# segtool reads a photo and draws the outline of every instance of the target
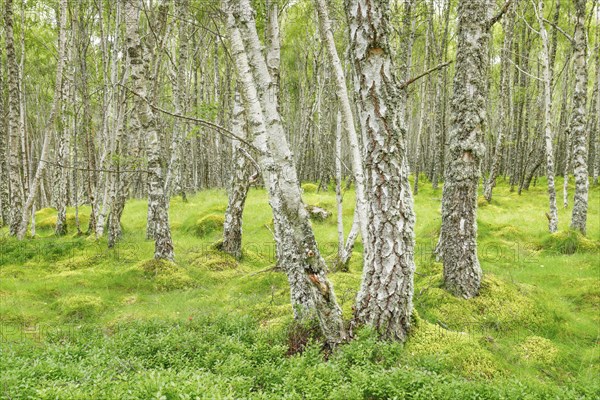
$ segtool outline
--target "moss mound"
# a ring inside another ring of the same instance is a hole
[[[45,208],[36,213],[36,228],[40,230],[51,230],[55,229],[56,224],[57,220],[56,210],[49,208]],[[74,229],[76,222],[75,213],[66,213],[66,221],[68,229]],[[82,228],[87,226],[89,222],[89,216],[81,213],[80,212],[79,217],[80,225]]]
[[[192,288],[196,286],[194,281],[184,269],[171,262],[163,260],[156,260],[152,259],[140,263],[139,266],[144,272],[144,277],[153,281],[156,290],[161,291],[166,291]]]
[[[471,378],[476,377],[491,378],[499,374],[501,370],[496,364],[490,352],[483,347],[475,337],[466,332],[448,330],[442,327],[420,319],[415,312],[413,319],[414,327],[406,346],[406,351],[413,357],[426,360],[433,360],[447,368],[456,370],[461,375]]]
[[[304,193],[316,193],[318,189],[318,187],[316,184],[308,183],[304,183],[306,184],[302,184],[301,187]]]
[[[542,326],[546,317],[529,294],[530,290],[527,286],[508,283],[490,274],[485,275],[482,283],[480,292],[477,297],[467,300],[456,297],[451,294],[442,287],[442,273],[440,264],[435,263],[429,268],[434,270],[428,279],[417,284],[416,292],[419,293],[419,286],[427,285],[421,296],[417,297],[416,305],[427,310],[427,319],[439,322],[451,330],[471,332],[475,331],[492,333],[497,332],[507,332],[519,329],[523,326]]]
[[[549,340],[545,338],[537,336],[530,336],[523,342],[519,348],[519,354],[524,360],[538,364],[549,365],[555,362],[558,356],[558,350],[554,344]]]
[[[569,255],[578,252],[592,252],[600,250],[600,243],[599,243],[584,236],[581,233],[571,230],[554,233],[545,238],[542,242],[542,248],[560,253]]]
[[[183,230],[187,232],[195,235],[199,237],[203,237],[214,231],[219,230],[223,228],[224,220],[224,216],[214,214],[210,214],[200,218],[192,218],[185,221],[183,225]]]
[[[215,250],[198,255],[192,262],[192,265],[200,269],[212,271],[223,271],[237,269],[239,264],[234,257],[226,253]]]
[[[102,299],[98,296],[79,294],[67,297],[58,300],[58,306],[64,316],[73,319],[86,319],[98,314],[104,307]]]

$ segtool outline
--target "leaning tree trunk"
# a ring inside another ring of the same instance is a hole
[[[66,34],[67,12],[67,0],[60,0],[59,5],[59,15],[58,28],[59,32],[58,39],[58,53],[56,74],[54,96],[48,120],[44,129],[42,149],[40,154],[37,168],[30,186],[30,190],[23,209],[17,235],[20,240],[24,238],[27,230],[31,210],[39,188],[42,183],[43,175],[47,165],[50,147],[50,132],[55,121],[56,114],[59,112],[62,99],[61,90],[62,92],[63,71],[66,55]]]
[[[444,267],[444,282],[447,289],[455,295],[470,299],[478,294],[482,277],[482,273],[477,254],[477,190],[480,177],[480,166],[484,153],[483,136],[485,131],[486,115],[485,103],[486,95],[486,70],[489,37],[487,16],[489,2],[485,0],[460,0],[458,7],[458,26],[456,60],[453,95],[451,102],[451,126],[449,134],[449,152],[446,166],[442,202],[442,223],[437,255],[442,256]]]
[[[133,118],[137,119],[140,127],[140,134],[145,136],[147,141],[146,146],[148,169],[148,206],[151,210],[153,218],[151,222],[154,228],[155,251],[154,255],[155,259],[174,260],[173,246],[170,229],[167,201],[164,190],[163,171],[161,163],[161,151],[157,128],[157,122],[153,112],[147,101],[147,94],[146,64],[142,52],[142,47],[138,31],[138,8],[135,0],[123,0],[125,4],[126,44],[131,82],[136,94],[134,101],[135,109]]]
[[[576,18],[574,41],[574,63],[575,87],[573,95],[573,107],[571,115],[570,133],[573,141],[573,158],[575,174],[575,193],[572,213],[571,228],[585,234],[586,229],[588,202],[588,191],[589,185],[588,178],[587,155],[586,143],[587,139],[586,130],[586,116],[588,75],[586,61],[587,45],[586,41],[585,24],[586,0],[575,0]]]
[[[355,323],[372,325],[384,337],[389,339],[406,340],[409,331],[412,308],[414,261],[414,231],[415,217],[408,173],[405,133],[402,128],[404,104],[399,104],[404,98],[400,96],[390,49],[387,39],[390,27],[388,2],[381,0],[351,0],[346,3],[346,13],[349,23],[351,56],[354,66],[359,99],[359,114],[366,133],[366,188],[368,195],[368,252],[363,272],[361,287],[357,297],[355,312]]]
[[[346,80],[340,59],[337,52],[327,6],[326,0],[316,0],[316,3],[320,26],[321,35],[324,41],[335,76],[336,92],[340,106],[343,127],[348,136],[351,151],[352,169],[355,183],[357,215],[363,243],[364,256],[368,255],[369,249],[368,250],[367,207],[364,179],[364,171],[362,153],[356,129],[349,96],[346,85]]]
[[[274,216],[275,234],[278,245],[278,261],[285,269],[290,284],[292,303],[296,317],[301,320],[310,319],[316,314],[320,323],[321,329],[328,343],[334,345],[344,340],[346,336],[340,309],[337,303],[332,286],[326,275],[326,266],[319,252],[312,228],[301,195],[300,187],[296,174],[296,170],[273,94],[274,85],[261,51],[253,11],[248,0],[239,0],[231,3],[224,1],[225,8],[228,12],[228,26],[233,57],[240,82],[249,125],[252,131],[252,143],[259,151],[259,160]]]
[[[558,230],[558,214],[556,200],[555,177],[554,167],[553,140],[551,116],[551,84],[548,35],[543,20],[543,9],[544,1],[540,0],[538,4],[537,14],[542,44],[541,56],[544,105],[544,135],[546,158],[546,170],[548,185],[549,206],[550,212],[546,214],[549,222],[549,230],[552,234]]]
[[[251,164],[241,143],[237,139],[232,139],[233,164],[229,192],[228,205],[225,214],[225,218],[223,236],[222,250],[239,259],[242,255],[242,220],[244,207],[251,181]],[[248,129],[244,112],[239,93],[236,91],[233,111],[232,130],[238,137],[243,138],[247,137],[246,133]]]
[[[509,7],[503,26],[504,28],[504,38],[501,56],[500,85],[500,90],[499,107],[498,111],[499,117],[496,142],[489,176],[484,188],[484,196],[487,202],[491,202],[493,190],[496,184],[497,175],[499,174],[502,157],[504,150],[504,138],[510,130],[512,120],[510,112],[511,94],[510,59],[511,55],[514,24],[515,6],[513,2]]]
[[[18,80],[19,75],[14,44],[13,21],[13,7],[12,0],[6,0],[4,16],[5,24],[5,40],[7,61],[8,111],[8,127],[9,137],[8,160],[8,172],[10,196],[9,234],[14,236],[17,235],[22,215],[22,187],[19,172],[19,116],[20,116]]]

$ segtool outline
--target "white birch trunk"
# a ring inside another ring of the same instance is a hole
[[[8,171],[10,198],[10,211],[8,219],[9,227],[9,234],[15,237],[18,233],[19,225],[23,214],[22,207],[23,196],[22,187],[19,171],[19,121],[20,115],[19,98],[18,69],[14,44],[13,19],[13,7],[12,0],[6,0],[4,13],[5,31],[5,40],[7,60],[8,112]]]
[[[336,301],[332,286],[326,275],[326,266],[319,252],[302,198],[292,155],[289,149],[276,103],[272,103],[273,82],[262,54],[255,23],[253,10],[247,0],[240,0],[231,3],[224,2],[225,8],[229,12],[228,23],[232,52],[252,134],[252,142],[260,151],[259,160],[274,216],[276,239],[278,243],[278,263],[284,267],[290,284],[292,303],[297,318],[304,319],[316,314],[319,320],[322,331],[329,345],[334,345],[345,340],[346,336],[340,309]]]
[[[135,96],[134,102],[135,106],[134,118],[138,120],[141,134],[147,138],[146,149],[148,164],[148,206],[151,210],[154,231],[155,251],[154,258],[159,259],[174,260],[173,246],[170,229],[167,201],[164,190],[163,170],[161,164],[160,144],[156,124],[156,119],[152,110],[147,102],[147,85],[145,61],[138,31],[138,20],[139,2],[135,0],[124,0],[124,5],[126,32],[126,44],[131,81],[134,91],[140,96]]]
[[[54,96],[48,120],[44,129],[42,149],[40,154],[39,161],[36,171],[31,183],[30,190],[23,208],[18,230],[17,236],[20,240],[24,238],[26,234],[32,206],[42,181],[43,175],[46,168],[49,154],[50,140],[50,133],[55,122],[55,118],[60,109],[62,97],[61,93],[62,89],[63,72],[66,56],[66,26],[67,16],[66,8],[67,0],[60,0],[59,5],[59,17],[58,28],[59,32],[58,39],[58,52]]]
[[[359,96],[358,110],[366,133],[366,191],[368,195],[368,244],[369,250],[363,271],[361,287],[356,299],[355,323],[372,325],[384,338],[406,340],[409,331],[412,308],[414,261],[414,231],[415,217],[408,175],[405,135],[402,128],[404,101],[399,92],[387,36],[389,28],[389,5],[387,1],[351,0],[346,3],[346,13],[349,23],[351,56],[356,74],[356,90]]]
[[[558,228],[558,215],[556,199],[554,158],[553,149],[553,139],[551,115],[552,111],[550,66],[549,57],[549,43],[548,36],[543,19],[543,11],[544,1],[540,0],[538,4],[537,15],[542,43],[541,56],[543,87],[544,119],[543,123],[544,127],[544,139],[546,158],[546,171],[548,188],[549,204],[549,213],[546,214],[549,222],[548,226],[550,233],[556,232]]]
[[[574,66],[575,84],[569,133],[572,137],[573,145],[573,159],[575,174],[575,193],[572,213],[571,228],[579,231],[585,235],[586,231],[589,181],[588,182],[586,117],[588,73],[586,64],[587,42],[585,26],[586,0],[575,0],[576,20],[574,38]]]
[[[362,152],[357,134],[349,96],[347,91],[345,75],[336,48],[327,7],[326,0],[315,0],[319,18],[321,35],[325,44],[333,70],[335,76],[336,92],[340,106],[342,121],[344,129],[348,136],[351,152],[352,168],[355,182],[357,215],[361,233],[364,251],[364,259],[369,252],[368,243],[369,245],[367,223],[367,206],[365,190]]]

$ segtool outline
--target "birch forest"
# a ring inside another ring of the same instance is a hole
[[[600,399],[600,1],[591,0],[0,0],[0,398],[16,399]]]

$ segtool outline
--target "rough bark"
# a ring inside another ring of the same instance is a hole
[[[405,135],[402,128],[405,105],[399,92],[387,36],[390,28],[389,15],[389,5],[386,1],[368,0],[351,0],[346,3],[346,13],[349,24],[351,58],[353,62],[356,76],[356,88],[359,98],[358,106],[360,118],[365,129],[366,139],[365,148],[366,189],[368,194],[368,251],[363,273],[361,287],[358,293],[355,310],[355,323],[372,325],[384,337],[389,339],[406,340],[409,331],[412,308],[414,261],[414,230],[415,219],[412,196],[408,176]]]
[[[9,183],[8,160],[7,162],[9,132],[6,123],[5,115],[7,115],[6,110],[4,91],[0,91],[0,227],[8,225],[10,218],[10,198]],[[4,89],[4,76],[2,64],[2,60],[0,57],[0,87]]]
[[[10,196],[9,234],[13,236],[17,235],[22,215],[22,186],[19,171],[19,117],[20,119],[18,72],[14,43],[13,22],[13,7],[12,0],[6,0],[5,5],[4,17],[5,25],[5,42],[7,59],[8,112],[8,172]]]
[[[449,134],[449,151],[442,197],[442,223],[437,255],[442,256],[444,267],[444,282],[447,289],[458,297],[471,298],[478,294],[482,277],[482,273],[477,254],[477,189],[480,176],[480,168],[485,149],[483,142],[486,119],[486,78],[489,35],[486,18],[489,10],[489,3],[485,0],[460,0],[458,7],[458,27],[454,85],[451,103],[451,126]]]
[[[302,199],[293,159],[287,141],[276,103],[272,103],[273,83],[262,53],[253,12],[248,0],[240,0],[233,2],[224,2],[225,9],[228,13],[228,26],[232,51],[251,132],[253,145],[260,150],[258,161],[261,167],[274,216],[276,241],[278,242],[278,263],[284,267],[290,284],[292,303],[297,318],[302,319],[311,318],[316,314],[320,323],[321,329],[328,343],[334,345],[344,340],[346,336],[340,309],[336,301],[332,286],[326,275],[326,266],[319,252],[312,228]]]
[[[222,250],[239,259],[242,255],[242,233],[243,211],[249,188],[251,183],[252,167],[240,142],[236,139],[232,139],[233,164],[229,192],[228,204],[225,215]],[[242,138],[247,138],[246,133],[248,129],[243,107],[239,93],[236,92],[234,103],[232,123],[232,132]]]
[[[588,183],[586,117],[588,76],[586,59],[587,47],[585,28],[586,0],[575,0],[576,18],[574,41],[574,64],[575,86],[573,97],[570,130],[573,142],[573,158],[575,174],[575,193],[572,213],[571,228],[585,234],[586,232],[589,181]]]
[[[156,119],[152,110],[146,100],[147,89],[146,66],[138,30],[138,8],[135,0],[123,0],[124,4],[126,31],[126,44],[129,66],[131,83],[135,92],[139,95],[134,98],[135,111],[133,117],[137,119],[140,127],[140,134],[147,139],[146,150],[148,167],[148,206],[151,210],[154,233],[155,248],[154,257],[158,259],[174,260],[173,246],[170,229],[167,201],[164,190],[163,169],[161,163],[161,152]]]

